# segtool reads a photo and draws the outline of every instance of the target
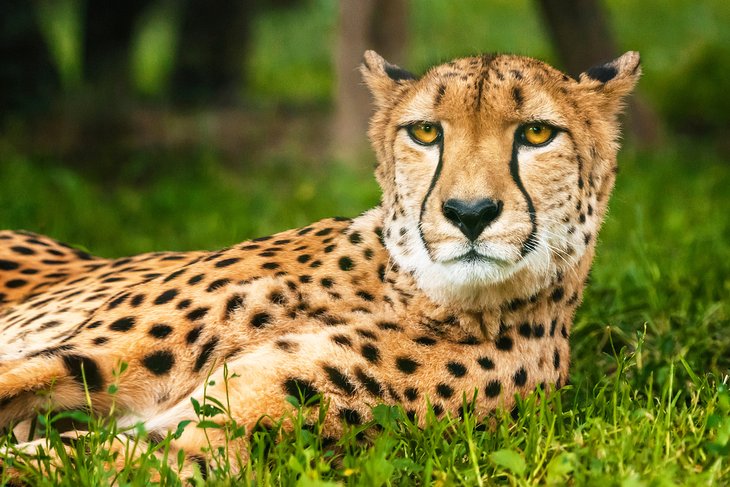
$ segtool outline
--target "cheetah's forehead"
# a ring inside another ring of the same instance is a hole
[[[565,102],[571,97],[570,91],[576,83],[573,79],[538,60],[517,56],[500,55],[463,58],[433,68],[415,83],[409,93],[401,99],[400,109],[396,111],[397,123],[402,126],[420,120],[495,122],[510,124],[530,120],[550,121],[559,126],[567,125],[571,112],[571,104]]]

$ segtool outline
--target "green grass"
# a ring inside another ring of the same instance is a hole
[[[648,153],[625,151],[609,216],[602,233],[592,277],[571,338],[573,353],[571,385],[539,401],[535,395],[521,402],[518,420],[502,414],[494,430],[480,428],[467,413],[466,420],[431,420],[423,431],[409,422],[398,409],[379,407],[374,417],[383,429],[370,444],[357,443],[355,429],[334,447],[324,448],[315,428],[296,429],[275,443],[272,433],[256,433],[251,459],[239,474],[232,474],[226,462],[206,483],[213,485],[238,481],[254,485],[323,485],[330,482],[352,485],[404,485],[414,483],[448,485],[564,485],[718,485],[730,482],[730,394],[725,383],[730,366],[729,306],[730,276],[730,167],[702,145],[679,140],[674,146]],[[6,145],[2,151],[0,207],[0,227],[25,228],[81,244],[106,257],[162,249],[214,248],[333,214],[354,215],[377,202],[378,193],[368,171],[327,166],[293,165],[285,159],[247,168],[245,175],[234,167],[223,168],[206,152],[171,161],[160,160],[156,171],[124,174],[115,185],[107,187],[72,170],[17,154]],[[104,472],[102,465],[109,452],[105,446],[116,429],[112,418],[92,418],[92,434],[75,447],[95,454],[72,458],[55,478],[30,469],[25,480],[34,485],[93,485],[115,481],[133,486],[146,484],[152,471],[163,471],[164,484],[176,484],[179,479],[150,453],[130,462],[121,473]],[[186,171],[170,171],[165,165],[186,164]],[[51,428],[51,449],[61,445]],[[165,449],[166,441],[154,448]]]

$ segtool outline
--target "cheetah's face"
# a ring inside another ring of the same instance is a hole
[[[435,68],[418,80],[373,53],[367,53],[363,73],[378,106],[369,131],[379,157],[377,176],[382,187],[386,212],[385,241],[396,262],[414,274],[422,288],[437,300],[476,305],[487,287],[499,294],[532,294],[591,250],[612,185],[618,129],[616,120],[621,98],[631,90],[638,75],[638,55],[631,52],[576,81],[541,62],[527,58],[511,56],[465,58]]]

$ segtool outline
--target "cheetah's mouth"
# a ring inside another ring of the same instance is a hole
[[[479,253],[476,249],[472,247],[469,251],[457,257],[451,259],[451,262],[460,262],[472,264],[485,264],[483,263],[495,264],[501,266],[505,266],[510,263],[506,260],[490,256]]]

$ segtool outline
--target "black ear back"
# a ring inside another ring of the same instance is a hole
[[[609,63],[589,68],[586,72],[586,75],[590,78],[604,83],[614,78],[618,73],[618,69],[610,63]]]
[[[410,80],[414,80],[416,79],[415,75],[404,69],[390,63],[386,63],[384,67],[385,72],[391,79],[395,81]]]

